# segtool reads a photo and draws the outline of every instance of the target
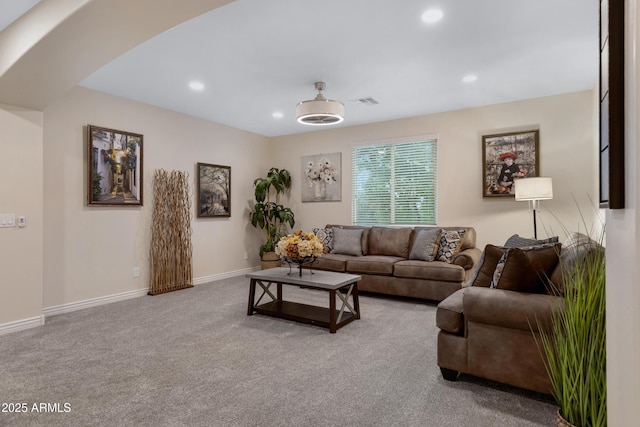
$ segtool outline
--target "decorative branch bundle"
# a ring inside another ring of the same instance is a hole
[[[155,295],[181,289],[192,287],[192,253],[188,173],[179,171],[167,171],[163,169],[157,169],[154,174],[154,200],[152,218],[151,249],[151,280],[149,294]]]

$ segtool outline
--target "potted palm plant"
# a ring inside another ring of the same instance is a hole
[[[255,198],[256,202],[250,214],[250,220],[252,225],[265,231],[265,241],[260,247],[259,251],[263,269],[272,267],[280,264],[280,258],[275,252],[275,248],[278,241],[282,236],[286,235],[285,228],[287,224],[292,228],[295,223],[295,216],[291,209],[280,204],[279,197],[291,188],[291,174],[285,169],[271,168],[265,177],[254,179]]]
[[[606,404],[606,333],[605,310],[605,261],[604,248],[598,243],[582,234],[582,239],[576,247],[569,248],[571,264],[563,273],[564,291],[564,306],[553,315],[551,329],[540,331],[540,347],[550,379],[555,400],[559,406],[558,417],[558,426],[567,426],[572,425],[581,427],[606,426],[607,421]]]

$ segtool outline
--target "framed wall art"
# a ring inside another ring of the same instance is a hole
[[[87,130],[87,152],[88,156],[87,185],[87,202],[89,206],[143,206],[143,135],[135,133],[88,125]]]
[[[483,197],[515,197],[515,189],[513,184],[516,179],[524,177],[537,177],[539,172],[539,130],[534,130],[514,132],[482,136],[483,152]]]
[[[231,217],[231,167],[219,165],[203,163],[197,163],[197,217]]]
[[[341,201],[341,153],[332,153],[330,154],[321,154],[306,156],[302,156],[301,161],[302,177],[301,194],[302,202],[337,201]]]

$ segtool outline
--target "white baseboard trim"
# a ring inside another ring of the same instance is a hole
[[[0,325],[0,335],[6,334],[44,325],[47,317],[76,311],[84,309],[144,296],[148,294],[148,289],[145,288],[86,300],[69,303],[51,307],[43,308],[41,316],[32,318],[15,321]],[[261,269],[257,266],[244,269],[197,278],[193,280],[194,286],[243,275]]]
[[[59,305],[59,306],[48,307],[43,309],[43,315],[46,317],[72,312],[84,309],[98,306],[120,301],[122,301],[147,295],[148,289],[145,288],[101,297]]]
[[[260,269],[257,265],[256,267],[252,267],[234,271],[207,276],[200,277],[193,280],[193,285],[199,285],[211,282],[235,277],[250,273]]]
[[[45,321],[45,315],[40,315],[40,316],[11,322],[0,325],[0,335],[2,335],[20,331],[37,327],[44,325]]]

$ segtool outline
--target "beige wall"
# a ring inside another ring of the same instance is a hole
[[[43,291],[43,261],[42,184],[43,140],[42,113],[0,105],[0,150],[2,162],[0,169],[0,213],[7,214],[12,213],[26,218],[26,228],[0,228],[0,325],[15,322],[31,323],[31,327],[41,323]]]
[[[626,51],[625,108],[625,181],[626,185],[625,198],[626,210],[608,210],[606,215],[607,231],[607,377],[608,426],[636,426],[640,417],[640,315],[640,231],[640,221],[639,206],[640,194],[638,169],[640,165],[640,151],[637,147],[640,136],[640,122],[637,117],[640,112],[640,64],[638,60],[640,53],[640,11],[635,0],[626,0],[625,6],[627,14],[625,47]]]
[[[255,229],[247,230],[247,205],[252,196],[252,178],[267,172],[268,141],[265,137],[78,87],[44,111],[44,272],[44,308],[146,288],[149,284],[149,251],[154,169],[189,171],[192,186],[193,270],[194,278],[200,281],[259,265]],[[144,207],[86,207],[86,183],[84,130],[87,124],[140,133],[144,135]],[[231,218],[195,219],[195,164],[201,162],[231,166]],[[141,277],[133,278],[133,267],[140,267]],[[251,254],[249,260],[244,260],[244,252]]]
[[[596,155],[593,136],[594,100],[592,91],[575,93],[430,115],[369,125],[349,127],[273,138],[273,157],[278,159],[277,166],[289,169],[294,177],[291,205],[299,220],[295,228],[309,229],[329,223],[351,223],[351,148],[355,145],[426,135],[436,135],[438,139],[438,224],[446,226],[464,225],[476,227],[479,247],[487,243],[502,244],[513,232],[526,236],[533,236],[533,219],[526,202],[516,202],[512,199],[482,198],[482,135],[515,130],[540,129],[540,167],[542,175],[553,177],[554,199],[543,203],[543,211],[539,216],[538,237],[549,233],[564,236],[560,223],[572,230],[584,227],[579,219],[578,205],[586,217],[588,223],[599,222],[593,218],[597,212],[590,200],[597,201]],[[342,152],[342,202],[300,202],[301,156],[334,152]]]

